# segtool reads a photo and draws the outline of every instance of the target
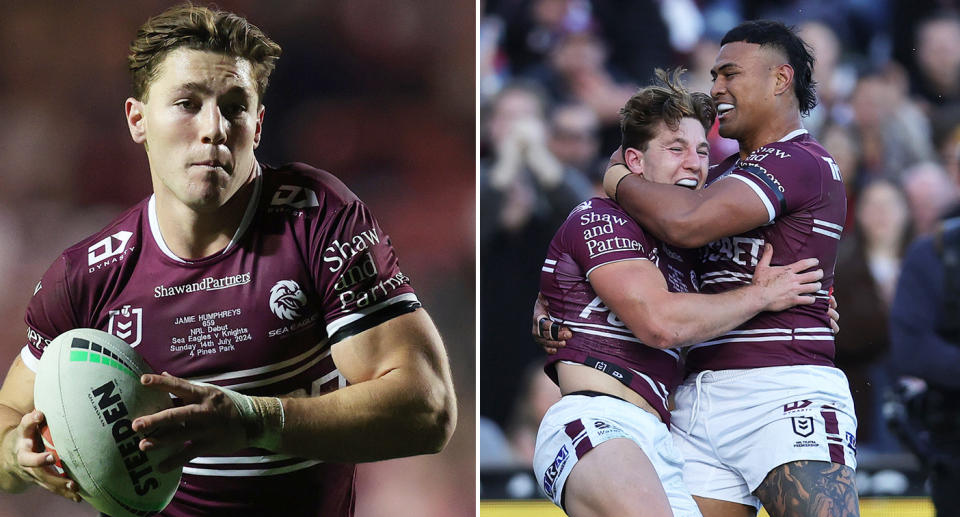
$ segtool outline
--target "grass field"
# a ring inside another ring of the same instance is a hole
[[[934,517],[934,507],[928,498],[862,498],[861,503],[861,517]],[[480,501],[479,517],[564,517],[565,513],[548,501],[535,501],[519,500],[517,501]],[[765,511],[761,510],[758,517],[769,517]]]

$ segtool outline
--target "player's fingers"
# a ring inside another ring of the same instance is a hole
[[[60,475],[49,469],[31,469],[30,473],[34,478],[38,484],[46,489],[59,495],[76,501],[80,500],[78,492],[79,488],[76,482],[66,477]]]
[[[163,375],[151,374],[145,374],[141,376],[141,384],[148,387],[165,391],[171,393],[180,398],[186,400],[193,400],[201,391],[200,387],[186,380],[164,373]]]
[[[832,292],[831,292],[829,296],[829,307],[832,309],[837,309],[838,305],[836,300]]]
[[[194,404],[185,406],[175,407],[163,410],[153,414],[139,417],[134,420],[132,424],[132,429],[136,432],[146,434],[162,436],[165,433],[177,431],[186,426],[190,420],[197,418],[198,412],[198,406]]]
[[[796,276],[797,281],[804,284],[820,281],[823,277],[823,269],[817,269],[815,270],[809,271],[801,273]]]
[[[809,258],[805,259],[802,259],[786,266],[785,267],[793,271],[806,271],[806,270],[819,265],[819,260],[816,258]]]
[[[45,419],[43,413],[38,410],[34,410],[25,414],[24,414],[18,426],[18,436],[22,438],[34,438],[39,436],[39,427]]]
[[[56,463],[52,453],[46,452],[30,452],[32,439],[21,439],[22,446],[18,448],[17,455],[17,461],[22,467],[29,468],[38,468],[50,466]]]
[[[798,293],[802,294],[811,295],[819,291],[822,285],[820,282],[811,282],[805,283],[799,285],[798,289]]]
[[[831,321],[834,322],[838,321],[840,316],[838,311],[832,308],[828,308],[827,314]]]
[[[838,334],[840,330],[840,328],[837,321],[833,320],[830,320],[830,324],[831,328],[833,334]]]
[[[771,244],[765,242],[757,267],[765,267],[769,266],[772,258],[773,248]]]

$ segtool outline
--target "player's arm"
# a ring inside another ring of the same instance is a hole
[[[614,312],[643,343],[656,348],[668,348],[698,343],[730,331],[760,312],[783,310],[792,306],[814,303],[813,293],[820,289],[821,270],[806,271],[817,264],[817,259],[805,259],[790,265],[771,267],[772,246],[766,245],[751,284],[719,294],[677,293],[669,292],[664,277],[652,262],[643,260],[613,262],[596,268],[588,277],[593,289],[609,309]]]
[[[134,419],[133,430],[149,437],[140,442],[141,450],[177,444],[179,450],[160,463],[161,469],[182,465],[194,457],[212,453],[226,453],[254,445],[276,452],[335,462],[360,462],[439,452],[449,440],[456,422],[456,405],[450,369],[440,336],[425,310],[419,309],[396,317],[336,343],[332,350],[334,363],[351,385],[327,394],[304,398],[251,397],[210,385],[196,384],[168,375],[144,375],[144,384],[172,393],[184,401],[185,405]]]
[[[59,495],[78,501],[80,500],[75,483],[69,479],[55,475],[49,467],[54,464],[53,458],[47,453],[41,452],[43,448],[39,432],[40,426],[43,422],[43,414],[34,409],[33,393],[35,374],[26,366],[18,355],[11,366],[0,390],[0,490],[7,492],[20,492],[36,483]]]
[[[771,215],[766,205],[749,184],[732,177],[723,178],[711,184],[709,188],[694,191],[679,186],[650,182],[631,172],[623,164],[616,164],[609,168],[605,176],[604,187],[607,194],[653,235],[669,244],[684,248],[700,247],[720,238],[739,234],[763,225],[771,220]]]

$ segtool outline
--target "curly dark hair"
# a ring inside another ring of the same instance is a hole
[[[686,71],[681,68],[676,68],[668,72],[658,68],[655,72],[655,83],[641,89],[631,97],[620,111],[622,143],[623,150],[630,147],[645,151],[649,142],[654,138],[658,123],[662,121],[672,130],[677,130],[682,118],[691,117],[698,120],[707,133],[715,121],[716,111],[714,102],[708,94],[688,91],[683,85],[680,77]]]
[[[733,42],[743,42],[773,47],[785,54],[790,65],[794,71],[794,91],[801,114],[805,116],[817,105],[816,84],[813,78],[814,57],[810,46],[796,34],[796,28],[778,21],[768,20],[752,20],[741,23],[727,32],[721,41],[721,46]]]

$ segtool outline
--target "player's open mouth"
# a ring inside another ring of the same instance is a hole
[[[717,108],[718,118],[723,119],[726,115],[728,113],[734,109],[734,105],[727,103],[718,103]]]
[[[678,180],[675,185],[688,188],[692,190],[696,189],[698,182],[696,179],[690,178],[683,178],[685,179]]]

